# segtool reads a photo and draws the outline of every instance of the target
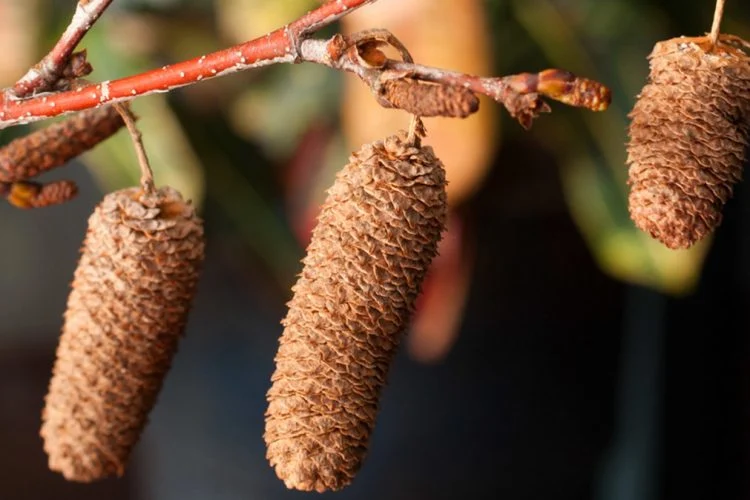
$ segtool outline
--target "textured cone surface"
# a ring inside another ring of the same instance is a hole
[[[54,181],[46,184],[24,181],[15,182],[10,184],[3,184],[0,190],[9,203],[19,208],[40,208],[63,203],[71,200],[78,194],[77,185],[72,181],[63,180],[59,181]]]
[[[750,121],[750,60],[744,52],[723,43],[710,50],[704,38],[678,38],[657,43],[650,57],[650,81],[643,89],[630,116],[628,155],[630,192],[629,201],[630,214],[636,225],[670,248],[687,248],[703,238],[721,223],[721,209],[732,194],[733,186],[741,177],[743,164],[747,156]]]
[[[147,196],[134,187],[107,195],[92,215],[73,283],[43,417],[41,433],[51,469],[61,472],[67,479],[85,482],[123,473],[131,450],[137,441],[160,389],[186,322],[204,253],[202,222],[195,215],[192,207],[172,188],[163,188]]]
[[[0,182],[11,182],[24,180],[61,165],[94,147],[111,136],[124,126],[124,122],[117,111],[111,105],[85,110],[67,119],[17,139],[0,149]]]
[[[461,87],[434,84],[406,78],[386,81],[382,88],[382,96],[386,105],[401,109],[422,117],[432,117],[439,116],[448,117],[465,118],[479,110],[479,101],[475,94],[469,90]]]
[[[268,400],[265,436],[268,460],[288,487],[303,490],[338,490],[350,483],[363,460],[376,417],[379,395],[401,335],[407,324],[427,268],[434,256],[446,219],[445,170],[430,148],[409,146],[400,135],[385,140],[364,146],[338,175],[319,216],[285,320]]]

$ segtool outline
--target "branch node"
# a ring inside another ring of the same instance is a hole
[[[297,64],[303,61],[301,55],[301,51],[300,47],[301,43],[301,38],[288,24],[283,27],[286,36],[289,41],[287,48],[287,52],[292,54],[293,58],[293,63]]]
[[[335,34],[329,41],[326,45],[326,51],[329,58],[331,62],[338,62],[342,58],[346,51],[349,47],[349,44],[341,34]]]

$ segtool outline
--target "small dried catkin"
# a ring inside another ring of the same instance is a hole
[[[468,89],[462,87],[437,84],[406,78],[386,81],[381,88],[380,100],[383,105],[398,108],[423,117],[434,117],[439,116],[444,117],[465,118],[476,112],[479,108],[479,101],[476,95]]]
[[[12,183],[0,183],[0,196],[4,196],[10,204],[18,208],[26,209],[46,207],[63,203],[71,200],[77,195],[78,191],[77,185],[73,181],[65,180],[60,180],[47,183],[42,183],[26,181],[20,181]]]
[[[0,149],[0,182],[11,182],[26,180],[48,170],[62,165],[73,158],[91,149],[117,132],[124,124],[120,114],[111,106],[102,106],[82,111],[62,121],[14,140]]]
[[[41,433],[51,469],[60,472],[69,480],[87,482],[123,473],[130,454],[139,437],[157,397],[185,326],[204,254],[203,225],[191,206],[172,188],[162,188],[150,194],[131,188],[108,194],[90,217],[88,230],[72,286],[56,360],[43,414]]]
[[[407,325],[426,270],[436,253],[446,217],[445,171],[430,147],[415,147],[399,135],[367,145],[354,153],[330,189],[310,242],[285,320],[268,400],[265,435],[267,458],[287,487],[302,490],[339,490],[351,482],[366,453],[377,413],[379,396],[401,336]]]
[[[629,206],[631,216],[637,226],[670,248],[688,248],[714,230],[721,222],[723,206],[732,195],[733,185],[741,178],[743,163],[747,157],[750,128],[750,59],[742,50],[723,43],[711,48],[706,38],[677,38],[657,43],[650,57],[650,81],[643,89],[630,116],[628,155],[630,193]]]

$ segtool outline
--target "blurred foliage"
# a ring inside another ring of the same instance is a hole
[[[625,156],[627,114],[648,73],[647,55],[656,41],[684,34],[700,34],[710,28],[713,2],[692,3],[645,0],[492,0],[465,2],[426,0],[381,0],[346,19],[343,30],[386,27],[405,40],[421,63],[496,75],[561,67],[611,85],[615,97],[610,111],[597,114],[553,104],[553,114],[537,120],[530,137],[554,152],[572,216],[601,267],[617,278],[677,294],[689,292],[697,281],[710,241],[680,253],[667,250],[634,227],[628,216]],[[350,151],[363,141],[382,136],[406,119],[399,112],[379,110],[360,82],[325,68],[309,66],[279,66],[219,79],[162,96],[142,98],[135,105],[159,182],[176,185],[217,219],[216,229],[237,235],[283,294],[291,281],[323,191]],[[290,21],[318,3],[313,0],[276,1],[272,0],[134,0],[117,2],[84,41],[95,69],[92,80],[112,79],[193,56],[260,35]],[[453,203],[470,201],[502,143],[525,132],[492,102],[483,101],[480,113],[469,120],[427,124],[437,148],[448,165]],[[0,2],[0,22],[13,18],[12,28],[38,18],[33,30],[0,30],[15,48],[0,72],[6,82],[53,42],[68,20],[73,2],[41,0],[34,2]],[[106,190],[133,183],[137,175],[132,148],[124,133],[84,157]],[[747,2],[728,1],[724,31],[750,37],[750,7]],[[41,26],[44,43],[34,42]],[[5,131],[3,141],[15,133]]]
[[[38,0],[29,0],[25,2],[0,2],[0,47],[12,47],[14,50],[6,50],[0,60],[0,85],[4,86],[12,84],[19,75],[25,72],[37,51],[41,27],[34,22],[38,11]]]

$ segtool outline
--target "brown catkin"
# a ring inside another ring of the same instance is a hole
[[[9,203],[18,208],[26,209],[46,207],[63,203],[71,200],[77,195],[78,191],[77,185],[73,181],[65,180],[61,180],[42,184],[37,182],[21,181],[8,184],[4,183],[0,183],[0,194],[5,197]]]
[[[330,189],[310,242],[285,320],[268,400],[265,435],[267,458],[287,487],[303,490],[339,490],[351,482],[366,453],[376,417],[379,395],[400,338],[407,325],[426,270],[437,251],[446,216],[445,171],[430,147],[411,146],[401,134],[367,145],[354,153]]]
[[[476,95],[466,88],[425,82],[408,78],[387,80],[380,89],[380,99],[384,105],[404,110],[416,115],[424,117],[431,117],[440,116],[444,117],[465,118],[479,110],[479,101]]]
[[[89,226],[69,298],[52,378],[46,398],[41,433],[51,469],[60,472],[69,480],[85,482],[123,473],[130,453],[146,423],[185,327],[204,253],[203,227],[192,206],[170,187],[146,195],[137,187],[108,194],[89,219]]]
[[[26,180],[43,172],[62,165],[73,158],[91,149],[117,132],[125,124],[118,113],[111,105],[82,111],[65,120],[36,131],[15,140],[0,149],[0,182],[11,182]]]
[[[743,164],[747,156],[750,127],[750,58],[740,49],[721,43],[712,48],[706,38],[677,38],[657,43],[650,57],[650,78],[630,115],[628,155],[630,193],[629,206],[631,216],[637,226],[670,248],[688,248],[711,232],[720,224],[722,208],[732,194],[733,186],[741,177]]]

